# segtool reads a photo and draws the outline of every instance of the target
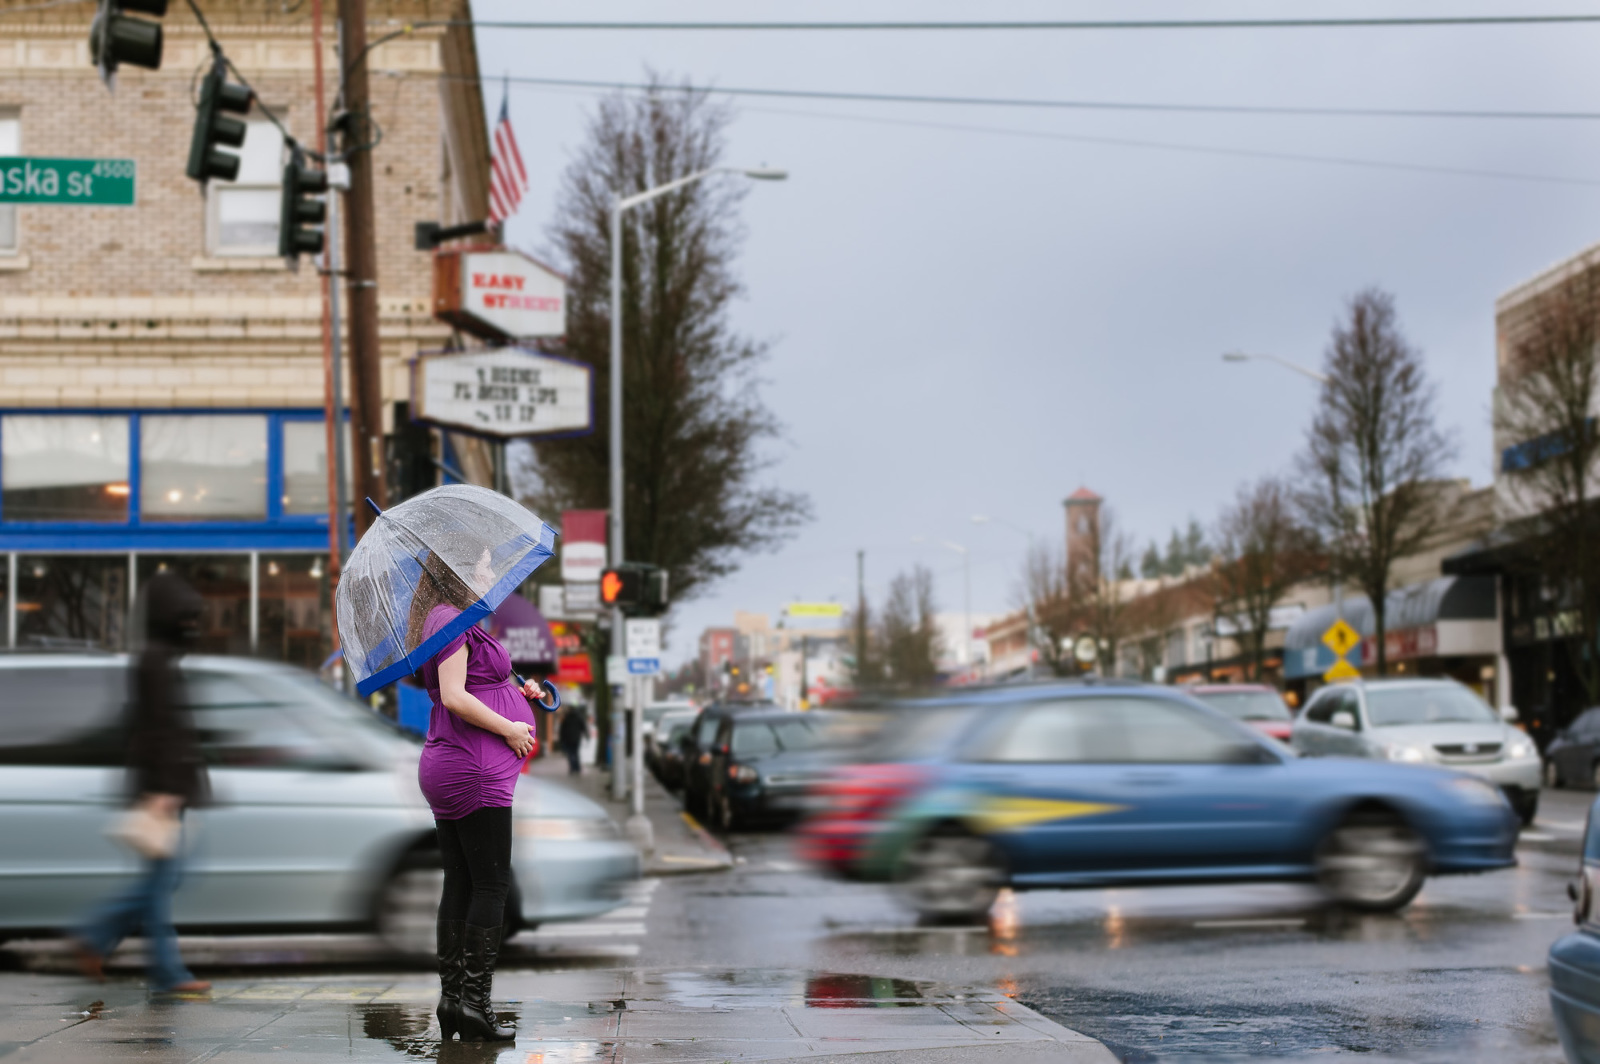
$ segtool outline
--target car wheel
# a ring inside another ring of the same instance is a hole
[[[898,885],[902,898],[921,916],[936,920],[985,919],[1006,879],[1002,861],[994,846],[986,840],[960,829],[949,828],[932,831],[917,840],[903,857],[899,870]]]
[[[1370,912],[1391,912],[1408,904],[1420,889],[1426,876],[1427,854],[1422,838],[1399,817],[1388,813],[1367,813],[1348,817],[1322,841],[1315,855],[1316,880],[1335,901],[1350,908]]]
[[[1561,789],[1564,785],[1558,766],[1554,760],[1547,760],[1544,767],[1544,786],[1550,789]]]
[[[430,959],[436,955],[436,924],[443,885],[443,873],[436,854],[420,854],[407,859],[388,879],[380,892],[376,909],[376,924],[379,937],[390,950],[401,956],[416,960]]]

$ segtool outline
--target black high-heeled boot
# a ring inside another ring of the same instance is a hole
[[[464,975],[461,991],[458,1027],[463,1041],[506,1041],[515,1039],[515,1027],[499,1026],[491,1002],[492,981],[502,934],[502,927],[482,928],[467,923],[465,927],[463,957]]]
[[[437,924],[437,950],[441,990],[441,994],[436,1012],[443,1041],[451,1041],[460,1025],[460,1001],[464,976],[463,958],[465,921],[440,919]]]

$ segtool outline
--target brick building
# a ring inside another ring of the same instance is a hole
[[[89,3],[31,10],[25,0],[0,1],[0,155],[127,158],[138,166],[134,207],[0,206],[0,565],[4,565],[4,639],[13,646],[54,637],[122,648],[130,605],[139,582],[164,566],[184,572],[206,597],[205,648],[313,663],[325,652],[329,626],[326,579],[327,503],[321,280],[309,258],[294,271],[275,255],[283,139],[257,108],[251,112],[238,180],[202,188],[183,175],[195,111],[190,93],[209,56],[199,25],[181,4],[162,20],[166,39],[161,71],[122,68],[113,94],[104,89],[88,57]],[[475,220],[484,217],[489,148],[470,28],[421,27],[370,54],[373,117],[383,132],[375,150],[383,396],[390,476],[403,493],[433,483],[436,452],[477,479],[486,478],[483,445],[419,429],[408,422],[409,358],[444,343],[450,331],[430,317],[431,260],[412,246],[414,222]],[[268,0],[205,0],[204,11],[224,49],[297,139],[319,142],[307,7]],[[467,0],[370,0],[373,36],[406,22],[467,17]],[[332,86],[337,70],[330,2],[325,67]]]

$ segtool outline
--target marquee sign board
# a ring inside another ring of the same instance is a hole
[[[433,300],[435,317],[463,331],[490,341],[503,343],[539,337],[559,337],[566,333],[566,282],[562,276],[521,253],[501,250],[467,251],[443,251],[435,254]]]
[[[582,433],[592,428],[592,376],[589,366],[515,347],[475,352],[423,355],[415,362],[412,385],[413,410],[417,419],[491,436],[515,437],[557,433]]]

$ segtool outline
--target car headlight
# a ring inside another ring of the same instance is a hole
[[[550,841],[604,841],[618,838],[619,834],[615,824],[609,817],[565,818],[535,816],[516,819],[514,823],[514,833],[519,837]]]
[[[1408,763],[1420,763],[1428,760],[1427,754],[1419,747],[1400,745],[1392,745],[1384,748],[1387,758],[1392,761]]]
[[[1488,806],[1502,805],[1506,801],[1499,789],[1488,783],[1475,777],[1462,776],[1447,780],[1442,785],[1461,798],[1473,804]]]
[[[1536,752],[1534,746],[1531,742],[1524,740],[1512,741],[1507,748],[1506,755],[1509,759],[1517,760],[1534,757]]]
[[[738,783],[752,783],[759,780],[759,773],[753,767],[744,765],[729,766],[728,775],[731,780]]]

